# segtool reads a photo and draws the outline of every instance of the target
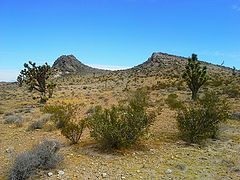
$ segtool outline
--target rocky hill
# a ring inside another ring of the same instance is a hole
[[[172,75],[177,75],[181,74],[184,69],[187,62],[187,58],[179,56],[167,54],[168,53],[154,52],[148,60],[141,64],[129,69],[124,70],[112,71],[104,70],[90,67],[82,63],[72,55],[64,55],[58,58],[53,65],[54,69],[58,70],[59,74],[65,75],[66,74],[77,74],[82,75],[101,74],[105,74],[110,72],[115,73],[134,74],[151,76],[160,75],[165,75],[163,76]],[[232,74],[232,69],[230,68],[201,61],[202,65],[206,65],[210,74],[219,74],[217,73],[226,74]],[[238,70],[237,73],[240,73]]]
[[[107,73],[109,71],[95,68],[93,68],[82,63],[74,56],[72,55],[62,55],[55,61],[52,67],[53,69],[57,71],[59,75],[73,74],[86,75],[99,74],[103,73]]]
[[[142,74],[153,75],[166,75],[177,74],[181,73],[184,69],[188,58],[174,55],[167,54],[167,53],[156,52],[152,54],[152,55],[147,61],[128,70],[126,71],[132,71],[136,73]],[[216,65],[202,61],[201,60],[201,64],[207,66],[208,70],[209,73],[212,74],[221,73],[221,72],[225,74],[230,74],[232,73],[232,69],[224,66]]]

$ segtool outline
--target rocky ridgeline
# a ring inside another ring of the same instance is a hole
[[[71,55],[62,55],[55,61],[52,67],[57,73],[58,71],[58,75],[76,74],[81,75],[85,75],[102,74],[108,72],[107,70],[103,70],[95,68],[90,67],[80,62],[75,56]]]
[[[58,71],[58,75],[75,74],[82,75],[105,74],[110,72],[115,73],[119,73],[134,74],[151,76],[160,75],[177,75],[181,74],[184,69],[187,62],[187,58],[179,56],[167,54],[167,53],[156,52],[152,54],[152,55],[148,60],[141,64],[129,69],[116,71],[109,71],[90,67],[82,63],[72,55],[64,55],[58,58],[54,63],[53,68]],[[216,65],[202,61],[202,64],[207,66],[209,74],[217,74],[219,73],[229,75],[232,73],[232,69],[224,66]],[[236,72],[240,74],[239,70]]]

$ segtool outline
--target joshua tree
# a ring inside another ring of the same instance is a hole
[[[17,79],[17,80],[20,86],[23,83],[25,83],[30,91],[36,90],[36,91],[40,92],[40,101],[41,103],[45,103],[47,99],[46,95],[47,87],[46,81],[49,79],[51,73],[51,69],[49,65],[46,62],[44,65],[40,66],[36,66],[36,63],[32,63],[30,60],[28,64],[26,63],[24,64],[24,68],[20,73],[20,74]]]
[[[51,82],[47,85],[48,93],[48,97],[51,98],[52,98],[53,92],[56,86],[56,84],[52,82]]]
[[[236,76],[236,68],[237,67],[233,66],[232,71],[232,75],[235,76]]]
[[[200,62],[198,61],[197,56],[196,54],[192,54],[192,58],[188,58],[188,62],[186,66],[185,71],[183,74],[183,77],[191,91],[192,91],[192,100],[194,100],[194,102],[197,98],[197,94],[201,86],[206,82],[208,78],[207,74],[207,70],[206,66],[202,67],[200,66]]]

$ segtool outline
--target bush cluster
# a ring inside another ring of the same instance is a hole
[[[66,123],[64,127],[61,130],[61,134],[71,141],[72,144],[77,144],[79,141],[83,132],[83,130],[85,126],[85,122],[83,120],[78,123],[71,122],[71,121]]]
[[[94,112],[92,113],[88,119],[88,126],[90,129],[91,136],[94,138],[104,146],[110,148],[118,148],[131,146],[133,144],[142,136],[146,133],[149,127],[154,121],[154,115],[149,115],[146,113],[147,99],[147,95],[142,91],[137,91],[134,96],[126,105],[120,104],[117,106],[113,106],[109,109],[103,109],[99,106],[95,108]]]
[[[23,124],[24,120],[23,120],[22,116],[18,115],[6,115],[4,118],[4,124],[14,124],[18,127],[21,127]]]
[[[44,115],[40,117],[37,121],[35,121],[29,125],[28,129],[26,130],[31,131],[32,131],[36,129],[42,129],[45,124],[50,120],[51,116],[51,114],[44,114]]]
[[[223,93],[228,95],[228,97],[233,98],[239,98],[240,96],[240,87],[238,85],[234,84],[230,84],[226,86],[223,88]]]
[[[54,168],[58,165],[57,164],[63,161],[63,156],[62,156],[56,153],[60,150],[60,143],[56,141],[50,140],[46,140],[34,148],[30,151],[24,152],[18,155],[9,173],[9,179],[12,180],[20,180],[27,179],[33,175],[35,174],[38,169],[49,169]]]
[[[177,100],[178,96],[177,94],[169,94],[166,100],[165,101],[171,109],[178,109],[183,107],[183,105],[181,101]]]
[[[227,119],[228,117],[229,112],[228,111],[229,109],[227,104],[226,101],[222,100],[213,92],[209,92],[204,95],[204,97],[200,99],[189,107],[185,106],[184,108],[179,109],[177,117],[178,127],[182,138],[186,141],[190,143],[198,143],[205,139],[210,138],[216,138],[219,128],[219,124]]]
[[[56,127],[60,129],[64,127],[66,123],[70,121],[74,114],[78,106],[70,104],[66,104],[62,103],[64,104],[48,105],[44,106],[44,108],[42,110],[43,113],[47,113],[53,115],[51,116],[51,120],[53,120],[56,125]]]

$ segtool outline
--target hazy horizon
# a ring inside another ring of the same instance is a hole
[[[240,18],[240,0],[209,0],[197,1],[185,0],[181,1],[173,0],[169,1],[165,0],[122,0],[118,1],[106,0],[99,1],[95,0],[68,0],[36,1],[24,0],[20,1],[14,0],[1,0],[0,5],[0,81],[11,81],[15,80],[17,75],[22,68],[24,63],[31,60],[39,64],[47,63],[52,64],[60,55],[67,54],[74,54],[82,63],[96,67],[113,68],[114,70],[132,67],[142,63],[150,57],[153,52],[161,52],[180,56],[189,57],[192,53],[196,53],[200,59],[214,64],[221,64],[224,60],[224,66],[240,68],[240,25],[238,22]]]

